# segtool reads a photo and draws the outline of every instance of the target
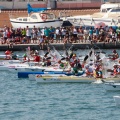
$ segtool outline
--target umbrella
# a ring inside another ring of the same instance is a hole
[[[96,28],[100,28],[102,25],[103,29],[106,25],[105,23],[101,22],[96,24],[95,25],[94,27]]]

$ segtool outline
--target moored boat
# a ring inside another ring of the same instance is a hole
[[[99,24],[101,24],[100,26],[105,27],[106,25],[115,27],[116,25],[117,27],[120,22],[119,15],[120,17],[120,11],[119,6],[120,4],[119,3],[115,3],[111,4],[112,3],[108,4],[102,4],[101,7],[100,12],[96,13],[95,13],[92,15],[83,15],[73,16],[62,18],[60,19],[67,20],[73,24],[75,26],[99,26]],[[101,23],[104,23],[104,25],[102,24]]]
[[[60,19],[56,18],[54,14],[52,13],[42,12],[48,9],[42,8],[44,9],[40,8],[36,9],[37,8],[33,8],[29,5],[31,4],[28,4],[28,13],[30,14],[31,12],[35,12],[33,13],[32,14],[27,16],[28,17],[23,17],[13,18],[13,16],[10,16],[10,21],[14,29],[15,28],[26,28],[26,26],[29,26],[29,28],[33,28],[33,26],[36,26],[38,28],[51,27],[51,26],[55,27],[59,27],[61,26],[63,22],[62,19]]]

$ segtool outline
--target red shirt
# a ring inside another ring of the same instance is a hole
[[[34,61],[36,62],[40,62],[40,56],[35,56]]]
[[[10,55],[11,53],[8,49],[5,53],[5,55]]]

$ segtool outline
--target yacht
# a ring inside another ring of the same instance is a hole
[[[60,27],[62,25],[63,21],[62,19],[56,18],[55,14],[54,13],[50,13],[46,12],[47,8],[32,8],[30,4],[26,5],[28,6],[28,16],[26,17],[21,17],[15,18],[12,16],[8,16],[10,17],[10,21],[14,29],[15,28],[26,28],[27,25],[29,28],[33,28],[33,26],[36,26],[37,28],[52,27],[50,26],[56,27]]]
[[[70,22],[75,26],[95,26],[96,24],[103,23],[108,26],[118,26],[120,23],[120,6],[119,8],[120,4],[118,3],[111,3],[113,4],[109,3],[109,5],[107,2],[106,4],[102,4],[100,10],[100,12],[96,13],[95,13],[92,15],[82,15],[74,16],[66,17],[62,17],[62,19],[66,21],[66,20]]]

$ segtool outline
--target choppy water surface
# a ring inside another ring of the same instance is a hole
[[[119,91],[117,92],[112,92],[105,91],[104,86],[103,84],[92,84],[70,83],[60,83],[50,84],[52,83],[46,84],[37,84],[36,81],[30,81],[27,79],[18,79],[16,73],[12,73],[4,71],[1,71],[0,78],[0,120],[119,120],[120,118],[120,108],[115,106],[115,101],[114,103],[113,96],[116,95],[120,95]]]

